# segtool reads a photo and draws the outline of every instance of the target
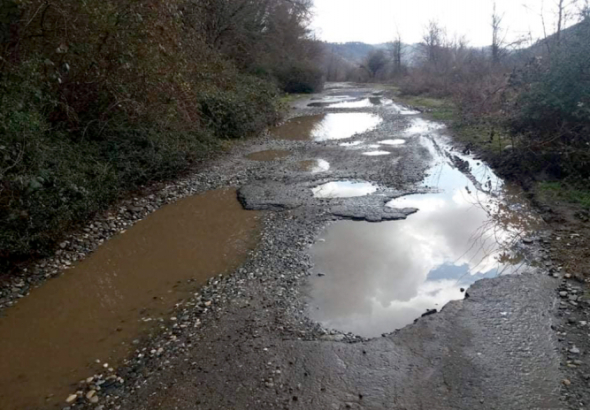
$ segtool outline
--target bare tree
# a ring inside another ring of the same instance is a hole
[[[499,15],[497,11],[497,5],[495,1],[493,5],[492,22],[492,44],[491,48],[492,60],[492,64],[496,65],[500,64],[502,56],[502,49],[504,41],[503,35],[502,22],[505,15]]]
[[[404,48],[401,35],[398,30],[396,39],[391,43],[391,51],[393,66],[393,70],[394,74],[398,74],[402,72],[403,62],[403,58]]]
[[[442,28],[438,22],[433,20],[428,25],[423,36],[423,41],[422,45],[427,62],[436,68],[440,63],[442,48],[443,50],[446,34],[444,28]]]

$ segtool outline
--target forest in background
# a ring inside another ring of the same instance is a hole
[[[311,92],[322,88],[323,74],[318,65],[322,49],[309,33],[311,0],[3,0],[0,6],[0,227],[0,270],[9,269],[15,262],[50,252],[64,233],[127,192],[150,182],[171,178],[218,151],[222,141],[256,134],[279,120],[282,110],[280,99],[284,92]]]
[[[578,192],[583,204],[590,208],[590,51],[590,15],[587,3],[561,0],[556,3],[556,28],[539,40],[528,37],[508,42],[502,15],[494,9],[490,16],[490,46],[482,48],[470,47],[467,38],[449,36],[446,29],[434,20],[425,27],[422,42],[411,45],[403,43],[403,32],[389,43],[372,46],[360,43],[325,44],[324,71],[329,81],[350,81],[391,83],[398,88],[402,99],[432,111],[439,120],[451,120],[457,138],[465,143],[467,150],[475,149],[507,176],[525,180],[540,180],[555,184],[563,184]]]

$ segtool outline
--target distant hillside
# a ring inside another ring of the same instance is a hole
[[[391,48],[391,43],[369,44],[361,42],[350,42],[346,43],[325,43],[328,52],[333,54],[344,61],[356,66],[363,62],[367,57],[371,51],[379,49],[387,51]],[[414,65],[418,57],[420,44],[404,44],[404,64],[410,66]]]

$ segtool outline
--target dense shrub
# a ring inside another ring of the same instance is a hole
[[[322,70],[315,66],[308,64],[294,63],[292,64],[277,70],[277,76],[280,86],[285,92],[292,93],[306,93],[319,92],[323,87],[323,74]]]
[[[126,191],[135,189],[148,182],[170,178],[210,155],[220,146],[219,139],[247,137],[276,122],[280,115],[277,83],[269,32],[279,33],[303,54],[309,46],[304,25],[309,5],[306,0],[254,2],[250,0],[116,0],[5,0],[0,3],[0,226],[0,267],[7,267],[9,262],[48,252],[65,231],[108,205]],[[265,76],[258,78],[252,75],[254,66],[265,67]],[[239,38],[226,37],[227,33],[239,33]]]
[[[573,176],[583,178],[590,178],[590,21],[584,21],[572,30],[559,49],[554,50],[553,54],[544,58],[537,58],[512,75],[510,83],[510,98],[508,102],[509,124],[513,133],[519,136],[523,147],[535,154],[538,160],[546,165],[545,169],[560,177]]]

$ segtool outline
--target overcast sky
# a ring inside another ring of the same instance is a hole
[[[420,42],[425,25],[432,19],[436,19],[446,28],[450,36],[465,35],[472,46],[485,46],[491,42],[491,32],[490,23],[494,0],[315,0],[315,16],[312,27],[320,39],[332,42],[360,41],[373,44],[391,41],[398,28],[406,44]],[[512,41],[531,32],[537,38],[543,37],[543,27],[540,15],[543,9],[546,19],[547,30],[553,33],[555,24],[554,13],[556,0],[497,0],[498,13],[504,15],[504,25],[508,40]]]

